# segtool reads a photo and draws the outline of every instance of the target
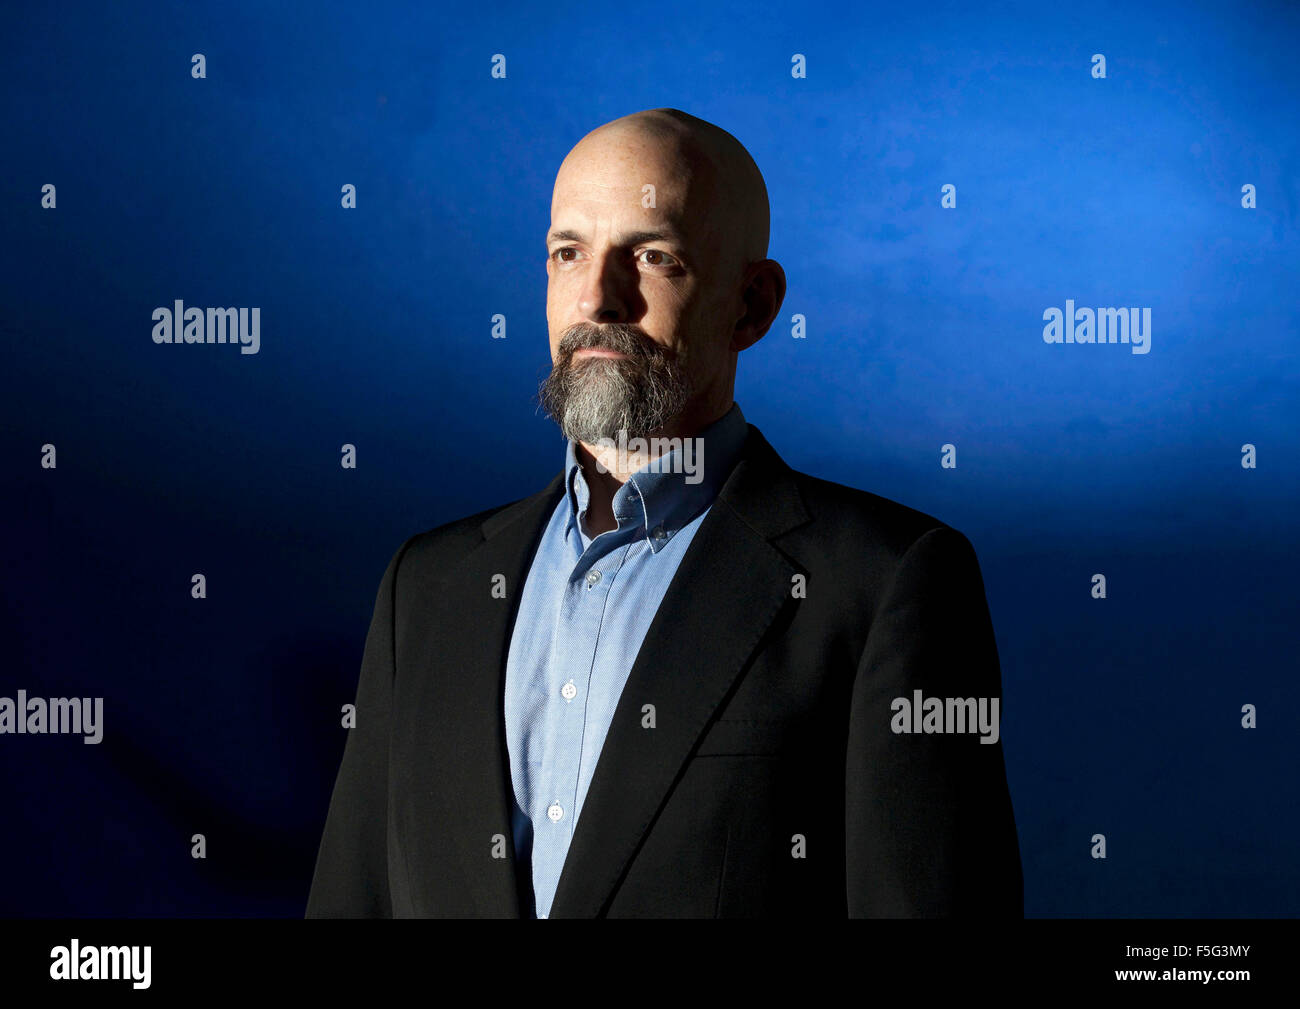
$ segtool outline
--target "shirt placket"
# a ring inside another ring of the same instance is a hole
[[[625,543],[602,547],[600,554],[587,547],[567,580],[557,615],[547,686],[547,707],[555,716],[546,720],[549,727],[542,763],[545,787],[538,795],[534,820],[545,831],[544,838],[534,829],[534,852],[543,852],[544,870],[554,879],[559,876],[573,834],[579,777],[585,758],[584,745],[587,705],[596,663],[600,632],[620,558],[631,544]],[[539,909],[539,914],[549,913],[549,905]]]

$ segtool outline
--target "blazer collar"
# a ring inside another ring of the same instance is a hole
[[[790,470],[756,427],[749,425],[740,456],[692,541],[646,635],[618,703],[557,886],[551,917],[597,917],[604,913],[624,873],[690,753],[776,615],[789,601],[796,567],[771,541],[810,519]],[[429,766],[416,772],[440,780],[447,811],[456,821],[462,859],[483,916],[519,917],[520,909],[511,826],[511,788],[503,713],[506,656],[524,581],[546,522],[565,489],[562,471],[541,491],[495,513],[481,524],[482,541],[433,588],[449,607],[441,666],[457,672],[439,680],[438,696],[422,695],[420,715],[430,727]],[[656,705],[655,745],[647,747],[640,712],[645,703]],[[488,859],[491,839],[504,834],[509,859]],[[504,575],[505,596],[490,590]],[[435,890],[436,881],[411,882]]]

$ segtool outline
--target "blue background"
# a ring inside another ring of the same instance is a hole
[[[564,442],[531,398],[548,368],[543,247],[554,173],[568,149],[597,124],[645,107],[676,106],[727,128],[752,151],[772,194],[772,248],[790,278],[781,322],[740,360],[736,401],[793,467],[919,507],[967,533],[980,555],[1004,671],[1004,738],[1032,916],[1293,916],[1300,912],[1296,633],[1298,134],[1295,6],[1057,5],[738,4],[601,7],[181,4],[10,5],[0,43],[0,270],[3,696],[104,696],[105,741],[92,747],[71,736],[0,736],[0,915],[301,915],[344,738],[338,708],[351,700],[379,577],[399,543],[417,531],[536,492],[561,468]],[[261,306],[261,350],[153,344],[151,311],[178,298],[193,306]],[[1075,303],[1152,307],[1152,350],[1044,344],[1042,312]],[[1090,598],[1092,573],[1107,574],[1109,598]],[[358,446],[358,469],[339,467],[341,444]],[[208,599],[190,598],[193,572],[208,576]],[[190,858],[191,834],[207,835],[208,859]],[[1258,729],[1240,728],[1243,703],[1258,705]],[[939,467],[940,445],[957,445],[958,468]],[[342,184],[357,186],[358,209],[340,209]],[[57,210],[39,207],[43,184],[57,185]],[[57,445],[58,469],[39,467],[44,443]],[[808,78],[791,78],[791,54],[807,55]],[[792,314],[807,316],[807,340],[790,338]],[[207,79],[191,78],[191,54],[206,54]],[[1107,860],[1088,854],[1096,832],[1108,836]],[[1258,469],[1239,464],[1245,442],[1258,446]],[[1244,183],[1257,186],[1258,209],[1240,207]],[[508,317],[507,339],[490,339],[495,313]],[[507,79],[489,76],[494,53],[507,56]],[[957,186],[957,209],[939,207],[945,183]],[[1107,57],[1107,79],[1091,77],[1092,53]]]

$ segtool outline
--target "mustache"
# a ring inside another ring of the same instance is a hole
[[[564,361],[570,361],[574,352],[581,349],[604,349],[623,354],[635,360],[666,359],[669,355],[665,348],[647,336],[640,328],[630,324],[614,323],[600,324],[579,323],[568,328],[562,336],[558,350]]]

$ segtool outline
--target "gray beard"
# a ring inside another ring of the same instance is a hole
[[[692,390],[688,375],[677,360],[657,346],[648,346],[644,338],[637,337],[629,327],[611,324],[571,328],[561,341],[556,364],[539,389],[540,406],[559,425],[565,438],[593,444],[606,440],[641,438],[647,438],[666,427],[687,405]],[[621,359],[587,357],[573,364],[573,351],[585,347],[605,347],[630,355]]]

